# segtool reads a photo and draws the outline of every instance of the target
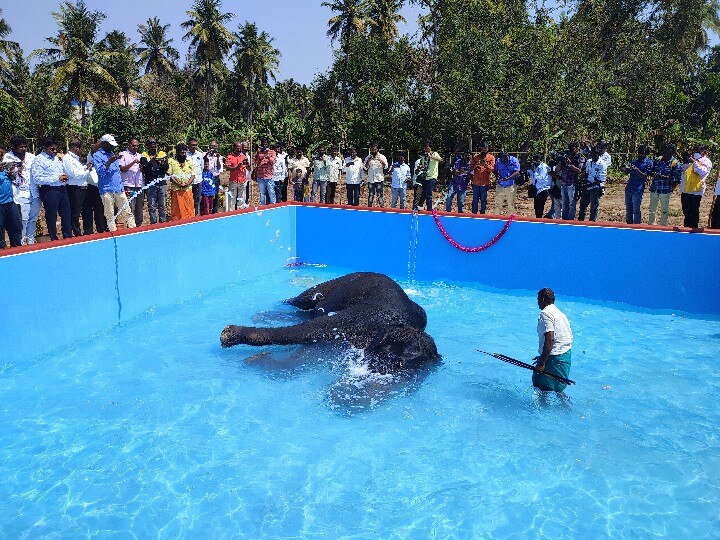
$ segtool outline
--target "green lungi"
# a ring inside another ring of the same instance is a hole
[[[568,379],[571,365],[571,349],[561,355],[550,355],[547,360],[543,373],[537,372],[534,372],[532,378],[533,385],[543,391],[551,391],[562,392],[567,386],[567,385],[555,379],[544,374],[549,373]]]

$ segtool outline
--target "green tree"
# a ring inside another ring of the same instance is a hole
[[[179,58],[179,53],[172,45],[173,39],[167,36],[170,24],[162,25],[157,17],[147,19],[146,24],[138,24],[138,30],[141,46],[137,47],[136,52],[138,54],[140,61],[144,66],[144,75],[153,74],[160,79],[167,79],[177,68],[177,62]]]
[[[2,9],[0,9],[0,91],[7,91],[9,73],[11,69],[11,65],[18,55],[23,56],[18,43],[5,39],[11,33],[11,28],[2,15]]]
[[[370,22],[368,11],[369,5],[368,0],[331,0],[333,1],[323,1],[322,6],[327,7],[338,14],[329,19],[327,35],[334,41],[339,40],[341,45],[341,49],[345,50],[351,38],[355,36],[364,34]]]
[[[247,22],[239,27],[239,31],[235,35],[235,47],[233,55],[233,63],[234,81],[236,85],[244,90],[246,118],[247,123],[252,125],[254,112],[257,104],[256,99],[258,92],[264,92],[267,96],[270,81],[275,80],[280,58],[280,52],[272,45],[273,39],[265,31],[259,32],[257,26],[253,23]]]
[[[105,53],[101,61],[105,69],[112,74],[121,92],[124,105],[129,107],[130,94],[136,84],[139,75],[139,71],[135,53],[136,47],[122,31],[114,30],[107,34],[103,40],[98,44],[98,48]]]
[[[32,55],[40,55],[44,64],[52,70],[51,90],[63,89],[70,100],[78,100],[80,107],[81,125],[85,126],[87,102],[93,99],[98,99],[112,91],[119,89],[114,77],[103,67],[103,60],[108,59],[109,55],[101,49],[97,41],[100,24],[107,16],[99,11],[90,11],[83,0],[79,0],[74,4],[68,1],[61,4],[59,12],[51,12],[59,27],[57,35],[46,39],[55,47],[34,51]]]
[[[204,124],[210,120],[211,94],[217,82],[223,79],[226,69],[223,62],[234,42],[234,35],[225,27],[235,16],[231,13],[221,13],[221,0],[195,0],[192,9],[187,12],[189,19],[180,25],[188,32],[182,38],[189,41],[197,78],[204,81],[205,93],[205,105]]]
[[[403,4],[403,0],[369,0],[369,7],[370,35],[389,43],[397,39],[399,34],[398,24],[405,22],[405,19],[399,12]]]

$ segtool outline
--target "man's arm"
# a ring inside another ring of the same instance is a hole
[[[555,338],[554,331],[549,331],[544,334],[544,341],[543,350],[541,355],[538,359],[536,363],[536,370],[540,372],[544,371],[545,365],[555,343]]]

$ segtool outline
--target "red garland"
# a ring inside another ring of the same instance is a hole
[[[452,238],[443,226],[440,221],[437,209],[433,209],[433,215],[436,224],[445,239],[453,246],[459,250],[469,253],[475,253],[483,251],[491,247],[497,243],[507,231],[515,217],[514,213],[508,220],[500,231],[495,237],[485,244],[477,247],[468,247],[460,244]]]

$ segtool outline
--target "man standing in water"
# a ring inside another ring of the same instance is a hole
[[[555,298],[554,292],[548,288],[543,288],[538,292],[537,301],[541,312],[538,318],[537,330],[539,339],[539,356],[535,358],[536,369],[532,378],[533,386],[544,391],[551,391],[562,392],[567,385],[544,374],[549,373],[568,379],[571,365],[571,352],[573,337],[570,324],[567,318],[554,304]]]

